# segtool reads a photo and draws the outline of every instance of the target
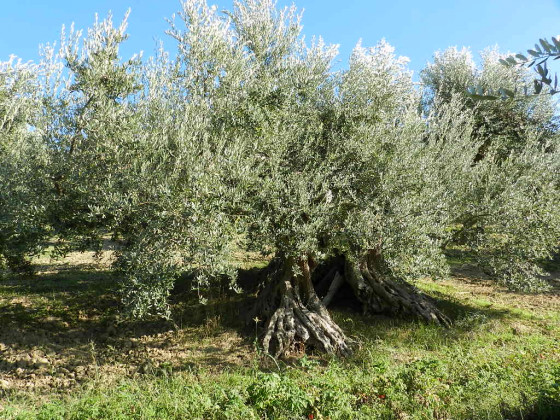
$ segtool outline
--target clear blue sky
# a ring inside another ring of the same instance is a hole
[[[344,67],[350,53],[358,40],[362,37],[364,46],[374,45],[383,37],[396,47],[397,53],[411,58],[410,67],[417,72],[430,60],[433,52],[451,46],[469,46],[475,53],[488,46],[499,45],[502,51],[523,51],[531,47],[539,37],[549,37],[560,34],[560,0],[392,0],[388,1],[370,0],[296,0],[296,7],[305,9],[303,21],[305,36],[320,35],[328,42],[340,44],[340,65]],[[111,9],[116,21],[120,21],[127,8],[133,9],[128,23],[130,38],[123,47],[123,56],[127,57],[143,49],[146,56],[152,54],[158,40],[163,40],[170,50],[173,45],[164,33],[168,26],[164,20],[180,8],[179,0],[3,0],[0,18],[0,61],[7,60],[11,53],[25,60],[37,60],[39,44],[58,40],[61,25],[75,22],[77,28],[85,28],[92,23],[96,12],[103,16]],[[231,8],[231,0],[209,0],[209,4],[216,4],[221,8]],[[289,5],[291,1],[279,0],[279,5]]]

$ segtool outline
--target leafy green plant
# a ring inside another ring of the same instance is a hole
[[[275,373],[263,373],[257,375],[253,383],[247,388],[249,399],[256,409],[263,413],[266,418],[275,418],[283,414],[288,414],[297,417],[303,417],[310,409],[313,401],[306,392],[287,376],[281,376]]]
[[[502,64],[509,67],[516,66],[520,66],[533,67],[538,76],[534,81],[534,93],[537,95],[541,93],[544,86],[548,86],[550,95],[558,94],[558,82],[557,75],[554,75],[554,80],[547,67],[547,63],[549,59],[557,60],[560,56],[560,37],[552,37],[550,42],[545,38],[539,39],[539,43],[535,44],[535,49],[527,49],[527,56],[519,53],[500,60]],[[512,97],[513,93],[508,91],[508,96]],[[526,87],[524,93],[527,94]]]

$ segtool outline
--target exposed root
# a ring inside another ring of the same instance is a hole
[[[330,286],[326,295],[325,296],[322,300],[323,304],[327,307],[335,296],[342,286],[344,282],[344,277],[337,271],[336,270],[334,277],[331,282]]]
[[[287,259],[281,264],[274,264],[276,272],[271,273],[270,280],[258,299],[252,315],[265,318],[265,330],[262,342],[264,351],[278,357],[283,356],[301,347],[312,346],[327,353],[345,356],[350,355],[352,342],[331,318],[326,308],[346,281],[351,287],[357,299],[362,303],[364,312],[411,315],[423,320],[446,326],[452,325],[450,319],[438,309],[430,298],[410,284],[398,281],[391,277],[380,254],[371,250],[359,261],[355,262],[343,257],[338,258],[315,286],[324,300],[319,298],[311,281],[310,259],[304,258],[299,260]]]
[[[353,289],[358,299],[363,303],[365,312],[402,314],[415,316],[428,322],[432,322],[445,326],[451,326],[451,320],[437,308],[432,300],[412,285],[404,282],[399,282],[384,274],[380,265],[380,256],[371,251],[361,262],[351,262],[347,260],[345,264],[345,278]]]
[[[350,347],[351,342],[336,323],[331,318],[326,308],[316,294],[311,282],[308,262],[304,260],[298,262],[299,272],[295,275],[293,262],[288,259],[279,275],[275,276],[260,296],[256,311],[267,317],[263,342],[264,351],[279,357],[291,352],[298,344],[309,345],[331,354],[346,356],[350,355],[352,351]]]
[[[370,251],[358,261],[352,261],[344,257],[338,257],[329,264],[327,274],[318,281],[316,286],[319,296],[323,296],[323,303],[327,306],[331,303],[334,295],[341,287],[344,282],[348,283],[358,301],[361,302],[364,313],[385,313],[399,315],[411,315],[423,320],[450,327],[451,322],[447,316],[440,311],[430,297],[424,294],[412,285],[405,282],[401,282],[394,279],[384,265],[382,256],[377,251]]]

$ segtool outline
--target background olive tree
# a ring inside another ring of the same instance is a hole
[[[457,101],[457,106],[471,113],[473,117],[472,143],[479,148],[473,160],[471,172],[476,179],[462,178],[459,191],[454,192],[459,199],[454,209],[453,236],[449,242],[472,252],[480,265],[507,285],[517,289],[537,289],[545,285],[538,278],[540,261],[550,258],[560,239],[557,208],[559,175],[558,168],[559,137],[555,103],[550,96],[507,95],[504,100],[480,100],[467,93],[468,86],[479,85],[485,90],[503,88],[511,92],[521,89],[533,77],[526,68],[502,65],[502,56],[492,49],[483,52],[481,67],[477,68],[469,51],[452,48],[435,54],[433,63],[428,64],[421,74],[425,89],[424,107],[429,110],[433,104]],[[444,132],[441,139],[447,138]]]
[[[41,140],[41,134],[45,121],[40,111],[45,71],[45,66],[28,63],[24,64],[12,58],[9,62],[0,63],[0,268],[6,266],[15,271],[30,271],[28,258],[40,250],[39,245],[49,232],[45,222],[47,197],[46,193],[48,158],[44,145]]]

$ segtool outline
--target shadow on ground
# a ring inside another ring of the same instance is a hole
[[[138,321],[123,318],[116,290],[118,279],[105,268],[91,264],[41,265],[42,272],[32,277],[6,277],[0,283],[0,381],[15,389],[69,388],[95,375],[131,376],[141,374],[166,374],[170,371],[222,370],[237,367],[254,365],[257,358],[253,342],[261,332],[256,324],[247,325],[246,314],[253,303],[257,285],[262,278],[263,269],[249,269],[240,271],[240,282],[247,292],[242,294],[232,293],[226,280],[206,305],[201,305],[192,291],[191,277],[187,276],[178,282],[172,297],[172,321],[157,319]],[[427,292],[436,300],[437,304],[457,325],[448,330],[432,326],[433,334],[423,338],[444,345],[450,340],[462,339],[475,326],[493,319],[527,319],[527,312],[513,310],[482,299],[478,306],[469,305],[456,296],[453,284],[427,283]],[[334,317],[351,335],[367,341],[389,339],[392,335],[414,330],[415,320],[361,315],[359,305],[344,291],[331,309]],[[473,282],[465,293],[494,293],[482,280]],[[558,301],[558,289],[552,297]]]
[[[252,355],[251,340],[241,332],[244,326],[239,321],[239,308],[243,301],[240,296],[231,295],[212,300],[206,306],[191,298],[183,300],[181,295],[174,296],[173,321],[157,319],[138,321],[123,318],[116,288],[117,280],[108,270],[93,269],[87,265],[79,269],[53,268],[47,272],[30,277],[11,276],[0,281],[0,379],[2,387],[16,389],[67,388],[95,375],[106,374],[118,376],[126,375],[167,373],[171,370],[192,370],[199,367],[222,370],[231,367],[250,364]]]

